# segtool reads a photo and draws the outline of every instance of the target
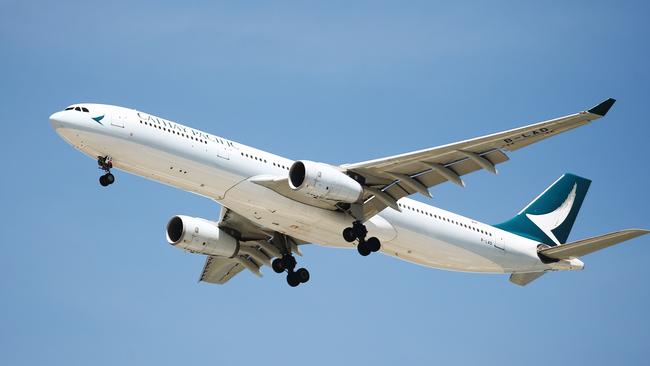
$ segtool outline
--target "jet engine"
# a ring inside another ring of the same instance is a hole
[[[314,198],[338,202],[351,203],[357,202],[362,197],[363,191],[361,184],[336,168],[330,165],[309,161],[297,161],[291,165],[289,172],[289,184],[290,188],[301,193]]]
[[[178,215],[170,219],[167,225],[166,230],[167,241],[171,244],[182,249],[201,254],[228,257],[232,257],[236,256],[239,250],[239,241],[218,227],[217,223],[200,218]]]

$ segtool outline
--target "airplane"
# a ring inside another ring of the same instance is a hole
[[[310,243],[339,248],[356,248],[361,257],[378,252],[424,266],[451,271],[510,274],[511,283],[524,286],[550,271],[582,270],[585,265],[579,258],[604,248],[647,234],[649,230],[629,229],[571,242],[567,240],[591,181],[570,173],[564,174],[510,220],[493,226],[408,198],[415,193],[431,198],[430,188],[444,182],[465,186],[462,176],[481,169],[497,174],[496,165],[510,159],[506,154],[589,123],[606,115],[616,101],[610,98],[588,110],[506,131],[440,146],[377,159],[338,166],[309,160],[292,160],[134,109],[102,104],[78,103],[52,114],[49,119],[57,134],[69,144],[95,160],[103,173],[99,179],[101,186],[107,187],[115,183],[114,168],[209,198],[222,206],[217,221],[185,215],[176,215],[166,224],[166,240],[174,247],[207,257],[199,281],[223,285],[244,269],[260,277],[262,266],[269,266],[277,273],[286,273],[286,281],[292,288],[310,280],[307,268],[298,268],[294,254],[302,255],[300,246]]]

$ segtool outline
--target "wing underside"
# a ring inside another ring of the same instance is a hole
[[[239,249],[236,255],[232,258],[212,256],[207,256],[199,281],[216,284],[223,284],[245,269],[259,277],[263,276],[261,270],[263,266],[270,266],[273,258],[279,257],[288,252],[300,254],[299,245],[307,244],[306,242],[269,231],[257,225],[243,216],[223,206],[219,223],[221,229],[238,239]]]
[[[244,269],[243,265],[242,265],[234,259],[214,256],[207,256],[205,264],[199,280],[200,282],[204,282],[216,284],[223,284],[230,280],[233,277]]]

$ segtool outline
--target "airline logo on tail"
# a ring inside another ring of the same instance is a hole
[[[531,221],[551,239],[555,244],[560,245],[560,242],[552,231],[561,225],[566,220],[570,213],[576,198],[577,183],[574,183],[573,187],[562,204],[553,211],[545,214],[536,215],[532,214],[526,214],[526,217]]]

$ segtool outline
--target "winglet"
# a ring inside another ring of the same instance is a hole
[[[605,116],[609,110],[614,104],[616,100],[612,98],[608,98],[608,99],[595,106],[588,110],[589,113],[595,114],[601,116]]]

